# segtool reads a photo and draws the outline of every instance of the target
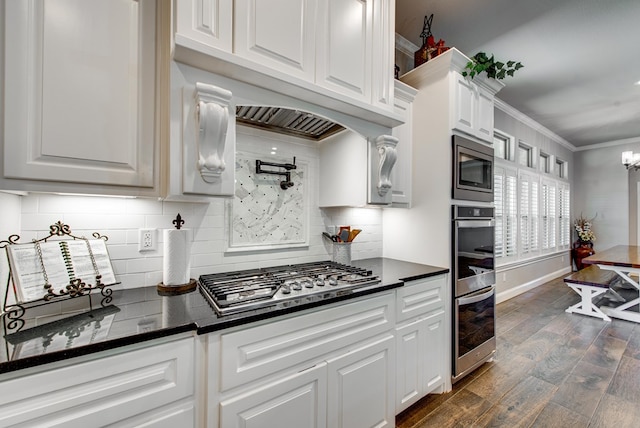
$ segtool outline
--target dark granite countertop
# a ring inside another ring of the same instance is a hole
[[[3,334],[0,340],[0,374],[12,371],[186,332],[203,334],[307,309],[379,292],[402,286],[404,282],[447,273],[449,269],[383,258],[374,258],[352,261],[353,265],[371,270],[382,279],[380,284],[347,295],[277,310],[264,309],[221,317],[216,314],[198,291],[176,296],[161,296],[155,287],[147,287],[114,291],[110,297],[106,298],[98,293],[28,309],[26,313],[16,325],[6,314],[2,318]]]

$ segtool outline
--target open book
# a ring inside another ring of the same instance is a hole
[[[111,262],[104,239],[76,240],[53,240],[39,243],[41,257],[35,243],[10,245],[6,247],[8,254],[12,277],[18,302],[26,302],[41,299],[47,294],[45,287],[45,274],[56,293],[65,288],[73,279],[81,279],[85,284],[96,285],[96,267],[101,279],[101,283],[107,285],[115,284],[116,280]],[[92,260],[91,253],[96,264],[95,268]]]

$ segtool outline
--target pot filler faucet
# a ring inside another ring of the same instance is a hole
[[[280,182],[280,187],[285,190],[293,186],[294,184],[291,180],[291,175],[290,170],[298,168],[295,163],[297,158],[293,157],[293,163],[275,163],[256,160],[256,174],[268,174],[285,176],[285,180]],[[285,171],[266,170],[261,167],[268,166],[279,168],[284,168]]]

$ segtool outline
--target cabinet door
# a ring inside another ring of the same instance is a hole
[[[392,135],[398,139],[397,150],[397,159],[396,164],[391,173],[392,189],[392,202],[394,206],[406,208],[410,208],[411,204],[411,194],[412,188],[411,184],[412,174],[412,146],[413,142],[412,119],[412,101],[418,91],[399,81],[395,81],[395,86],[394,107],[396,112],[402,116],[405,121],[402,125],[393,128]]]
[[[479,87],[477,109],[478,109],[477,116],[476,135],[477,137],[489,142],[493,142],[494,124],[494,96]]]
[[[298,372],[257,388],[252,388],[247,392],[222,401],[220,405],[220,426],[227,428],[260,428],[267,427],[290,428],[321,428],[326,427],[326,385],[327,367],[326,363],[320,363],[309,369]]]
[[[319,146],[319,180],[321,184],[319,191],[319,207],[344,206],[364,206],[367,202],[367,191],[368,183],[367,178],[369,171],[367,163],[369,142],[361,135],[351,131],[347,131],[333,135],[325,139]],[[348,168],[336,167],[347,164]]]
[[[4,177],[52,182],[82,183],[153,188],[156,160],[154,122],[156,106],[155,99],[155,0],[85,1],[81,0],[31,1],[12,1],[6,3],[6,34],[11,34],[11,43],[7,43],[5,52],[4,163]]]
[[[396,372],[396,414],[402,411],[420,399],[423,395],[423,385],[424,351],[423,347],[424,343],[424,320],[419,319],[396,329],[396,355],[397,359]]]
[[[393,395],[394,387],[394,355],[393,351],[394,338],[391,334],[386,334],[375,342],[356,348],[341,356],[328,361],[329,378],[328,385],[328,427],[346,428],[395,427],[394,399]]]
[[[233,4],[232,0],[180,0],[175,2],[175,16],[176,26],[175,43],[187,46],[195,45],[198,50],[213,53],[217,49],[228,52],[232,50],[232,34]]]
[[[455,75],[454,87],[453,118],[453,128],[463,131],[471,135],[475,135],[475,113],[477,101],[476,100],[476,85],[472,83],[469,79],[466,79],[456,72]]]
[[[424,318],[418,318],[396,329],[396,345],[397,353],[395,410],[396,414],[404,410],[423,397],[443,385],[447,359],[449,355],[450,345],[445,341],[444,316],[444,310],[439,310]]]
[[[394,35],[395,21],[395,0],[375,0],[374,4],[373,19],[373,46],[372,51],[373,55],[372,80],[372,103],[385,109],[390,110],[394,107],[394,91],[395,39]]]
[[[371,103],[371,80],[373,36],[372,32],[373,0],[327,0],[319,3],[317,42],[316,75],[316,84],[342,94]]]
[[[312,82],[314,78],[316,0],[235,0],[234,53],[251,61],[306,80]]]
[[[422,321],[424,324],[424,338],[425,342],[423,363],[424,367],[422,378],[424,383],[423,386],[424,395],[432,392],[437,388],[443,385],[446,365],[446,361],[449,357],[451,348],[450,343],[446,340],[445,333],[444,323],[445,315],[443,309],[434,313]]]

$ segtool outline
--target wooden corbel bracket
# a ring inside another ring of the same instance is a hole
[[[232,95],[230,91],[208,84],[197,82],[196,87],[195,99],[196,109],[196,121],[198,140],[198,169],[203,180],[209,184],[219,180],[226,167],[224,159],[224,152],[229,120],[229,105]]]
[[[380,196],[384,197],[392,187],[391,177],[390,177],[392,169],[397,159],[396,147],[398,142],[398,138],[388,135],[381,135],[376,138],[375,142],[379,157],[378,170],[378,176],[377,191]]]

